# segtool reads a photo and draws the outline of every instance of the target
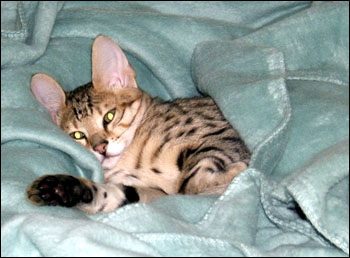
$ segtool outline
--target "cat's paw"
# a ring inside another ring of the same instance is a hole
[[[79,179],[69,175],[46,175],[41,177],[36,180],[28,187],[27,192],[27,197],[30,202],[36,205],[41,205],[39,206],[48,205],[57,205],[67,207],[72,207],[81,202],[86,203],[91,202],[93,197],[91,189],[90,189]]]

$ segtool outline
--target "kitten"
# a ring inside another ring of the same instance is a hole
[[[105,184],[99,184],[83,178],[79,178],[68,175],[45,175],[34,181],[27,190],[27,196],[30,202],[37,205],[58,205],[68,207],[76,207],[88,213],[108,212],[129,203],[140,202],[148,202],[166,195],[175,194],[197,194],[222,193],[234,177],[248,166],[250,158],[249,151],[237,133],[225,119],[213,100],[209,98],[178,99],[173,101],[164,101],[154,98],[139,89],[135,79],[136,75],[135,71],[118,45],[105,36],[100,36],[95,39],[92,49],[92,82],[65,93],[55,80],[44,74],[33,75],[31,86],[35,98],[48,110],[54,123],[70,135],[73,139],[87,148],[96,156],[104,170]]]

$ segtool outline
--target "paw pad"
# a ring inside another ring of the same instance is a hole
[[[80,202],[88,203],[92,201],[92,191],[78,179],[74,177],[67,175],[50,175],[41,177],[33,182],[29,187],[27,191],[27,196],[28,200],[34,204],[39,205],[51,205],[53,206],[58,205],[66,207],[70,207],[74,206]]]

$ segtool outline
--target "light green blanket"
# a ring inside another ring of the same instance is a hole
[[[349,256],[349,6],[346,2],[101,2],[1,2],[1,256],[271,256]],[[91,43],[99,33],[110,37],[122,47],[137,72],[140,87],[154,96],[170,99],[205,94],[213,97],[228,120],[234,124],[253,153],[250,168],[234,179],[227,191],[221,196],[169,196],[149,204],[129,205],[110,213],[87,215],[77,210],[57,207],[36,207],[25,199],[26,188],[35,179],[44,174],[66,173],[102,182],[102,171],[98,162],[92,154],[73,141],[52,123],[49,115],[34,98],[30,90],[31,75],[38,72],[50,74],[68,91],[91,80]]]

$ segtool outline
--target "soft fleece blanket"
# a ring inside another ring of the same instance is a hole
[[[349,256],[349,6],[347,2],[98,2],[2,2],[1,8],[1,256]],[[102,171],[95,157],[52,124],[48,113],[37,103],[30,91],[31,76],[38,71],[49,74],[68,90],[91,80],[91,43],[98,34],[109,36],[123,48],[137,72],[140,87],[154,96],[170,99],[200,95],[210,95],[217,103],[228,120],[233,123],[247,143],[253,155],[250,167],[234,179],[227,191],[221,196],[170,196],[148,204],[129,205],[110,213],[87,215],[75,209],[33,206],[25,198],[26,187],[35,179],[43,174],[66,173],[102,182]]]

